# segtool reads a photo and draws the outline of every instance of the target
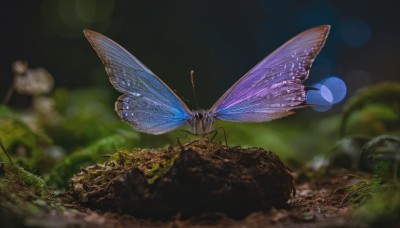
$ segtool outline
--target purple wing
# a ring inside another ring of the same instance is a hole
[[[294,109],[306,106],[306,90],[303,82],[308,76],[312,63],[324,44],[330,29],[330,25],[323,25],[304,31],[287,42],[265,58],[246,74],[235,83],[214,105],[210,110],[218,119],[241,122],[260,122],[272,120],[292,114]]]

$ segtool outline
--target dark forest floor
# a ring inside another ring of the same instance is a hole
[[[172,219],[164,221],[147,219],[137,219],[131,216],[111,213],[102,213],[94,210],[86,209],[78,204],[71,203],[64,205],[67,208],[63,211],[57,210],[51,210],[47,213],[37,217],[28,218],[25,223],[27,226],[51,227],[69,227],[73,226],[82,227],[133,227],[137,226],[146,227],[229,227],[327,227],[333,227],[352,226],[351,222],[348,218],[352,207],[341,203],[345,195],[336,189],[352,183],[356,180],[349,170],[343,169],[332,168],[325,174],[313,181],[300,184],[296,184],[296,196],[291,198],[286,206],[282,208],[273,208],[269,211],[252,213],[241,219],[234,219],[221,213],[207,214],[196,216],[186,219],[180,219],[178,215]]]

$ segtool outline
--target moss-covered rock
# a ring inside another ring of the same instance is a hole
[[[274,153],[258,148],[243,149],[239,147],[228,147],[202,140],[187,144],[182,147],[178,146],[161,149],[148,149],[129,151],[120,151],[103,164],[96,165],[84,169],[71,179],[71,192],[82,205],[102,211],[110,211],[122,214],[129,214],[139,217],[147,217],[161,219],[166,219],[178,213],[183,217],[210,212],[223,212],[235,217],[242,217],[253,211],[266,210],[273,206],[282,206],[287,202],[294,190],[293,178],[288,169]]]

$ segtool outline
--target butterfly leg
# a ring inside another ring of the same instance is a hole
[[[177,138],[176,136],[176,142],[179,146],[182,152],[183,151],[185,150],[185,149],[181,143],[178,136]]]
[[[180,141],[180,139],[186,139],[188,138],[188,134],[190,134],[192,133],[186,130],[180,130],[185,133],[185,136],[183,137],[176,137],[176,141],[179,146],[180,146],[181,150],[184,150],[184,148]]]
[[[11,158],[4,147],[2,143],[0,141],[0,146],[3,151],[9,160],[12,165],[13,163],[13,162]]]
[[[212,137],[209,139],[207,139],[211,142],[214,140],[218,132],[218,128],[217,130],[215,130],[211,132],[207,133],[209,134],[213,133]],[[218,144],[219,145],[221,145],[221,141],[219,139]]]
[[[215,130],[207,134],[214,133],[213,136],[212,136],[210,141],[213,141],[215,138],[219,130],[223,130],[222,131],[224,135],[224,138],[226,146],[228,146],[227,142],[226,133],[223,127],[220,127]]]
[[[191,132],[187,130],[180,130],[186,133],[186,136],[190,134],[190,135],[195,136],[199,136],[195,134],[194,134]],[[193,143],[194,142],[198,141],[198,139],[194,139],[196,140],[192,140],[188,143],[185,145],[189,145]],[[201,135],[202,139],[200,140],[204,140],[205,139],[207,134]]]

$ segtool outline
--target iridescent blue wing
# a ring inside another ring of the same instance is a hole
[[[136,58],[118,44],[105,36],[93,31],[88,30],[84,30],[85,35],[103,63],[113,86],[125,95],[120,96],[115,104],[116,110],[120,117],[131,124],[136,130],[147,133],[154,134],[161,134],[172,130],[180,126],[186,122],[190,115],[190,111],[182,101],[176,96],[174,92],[143,64]]]
[[[145,96],[139,95],[124,94],[120,96],[115,104],[115,108],[122,119],[130,123],[136,130],[152,134],[161,134],[172,130],[182,125],[187,121],[187,117],[183,116],[180,114],[177,115],[171,111],[170,107],[166,106],[166,105],[159,102],[155,102],[154,99],[151,99]]]
[[[306,106],[306,89],[302,82],[308,77],[310,66],[324,44],[330,29],[330,25],[324,25],[313,28],[303,32],[291,39],[265,58],[235,83],[214,105],[210,110],[218,119],[241,122],[260,122],[272,120],[292,114],[294,109]]]

